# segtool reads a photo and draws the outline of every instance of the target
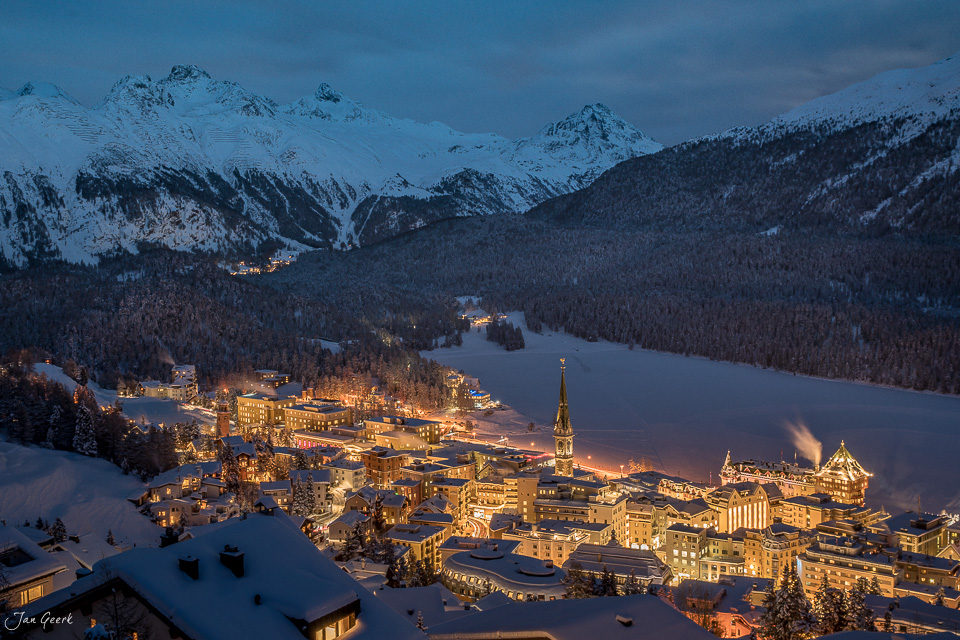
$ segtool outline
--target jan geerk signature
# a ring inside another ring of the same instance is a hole
[[[48,624],[49,625],[72,624],[72,613],[62,616],[54,616],[48,611],[37,617],[26,616],[24,611],[13,611],[3,621],[4,627],[9,631],[15,631],[23,625],[35,625],[39,624],[45,631]]]

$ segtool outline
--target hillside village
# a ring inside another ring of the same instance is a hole
[[[512,612],[562,599],[590,599],[597,615],[605,610],[602,596],[644,594],[668,608],[721,637],[742,637],[770,625],[771,598],[800,594],[823,611],[826,603],[848,614],[824,633],[856,626],[917,633],[960,627],[960,527],[953,517],[923,512],[888,513],[864,501],[871,475],[842,444],[822,466],[726,458],[717,487],[658,472],[641,460],[618,475],[591,468],[573,456],[574,438],[563,375],[555,429],[556,451],[548,452],[474,441],[454,423],[402,415],[378,415],[304,389],[297,395],[278,395],[290,376],[266,369],[255,372],[263,390],[236,395],[234,411],[226,399],[216,401],[215,422],[208,432],[196,424],[170,426],[181,464],[158,474],[126,500],[156,527],[157,550],[136,550],[112,540],[70,535],[67,523],[7,523],[3,599],[8,608],[71,610],[98,624],[93,610],[108,566],[150,608],[159,606],[139,587],[146,565],[125,558],[179,558],[178,580],[197,579],[193,550],[222,538],[228,548],[245,539],[239,555],[270,554],[276,542],[259,536],[266,530],[300,540],[293,545],[321,565],[353,579],[355,593],[374,594],[433,638],[481,624],[488,607],[509,606]],[[170,383],[141,383],[139,393],[197,394],[195,367],[174,365]],[[183,622],[152,612],[150,624],[184,632]],[[358,616],[344,609],[335,633],[354,628]],[[230,550],[221,553],[220,565],[237,572]],[[416,617],[404,592],[417,589]],[[463,375],[451,374],[450,384],[461,384]]]

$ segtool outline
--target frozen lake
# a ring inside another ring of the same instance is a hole
[[[845,382],[816,379],[740,365],[640,350],[605,342],[591,343],[562,334],[536,334],[523,329],[527,349],[508,353],[473,330],[460,347],[421,354],[479,378],[483,389],[541,427],[533,437],[514,431],[510,443],[553,449],[549,433],[556,412],[559,384],[559,358],[566,357],[568,395],[578,461],[590,454],[592,461],[616,470],[630,459],[648,458],[659,470],[697,480],[715,480],[728,449],[734,458],[793,459],[797,450],[786,425],[803,423],[822,444],[824,460],[838,448],[840,440],[873,476],[867,495],[870,506],[889,510],[916,508],[918,496],[927,511],[960,511],[960,398]],[[522,314],[511,314],[511,321],[522,326]]]

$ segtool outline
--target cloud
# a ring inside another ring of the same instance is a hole
[[[945,1],[838,2],[822,0],[793,3],[734,0],[715,2],[558,1],[547,3],[345,2],[170,2],[104,0],[94,3],[4,3],[0,9],[0,86],[15,88],[29,80],[52,81],[85,104],[95,104],[118,78],[128,74],[165,75],[174,64],[198,64],[217,77],[232,80],[282,103],[310,94],[320,82],[327,82],[356,99],[387,112],[424,121],[439,120],[465,131],[493,131],[513,137],[528,135],[588,103],[603,102],[655,138],[669,144],[738,125],[755,125],[803,102],[892,68],[926,65],[955,52],[960,3]]]

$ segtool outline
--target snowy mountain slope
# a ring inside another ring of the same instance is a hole
[[[270,238],[296,245],[346,247],[378,240],[443,217],[522,211],[550,197],[582,187],[619,161],[660,150],[660,146],[601,105],[591,105],[529,138],[514,141],[492,134],[463,134],[439,123],[421,124],[367,108],[324,84],[312,95],[282,107],[231,82],[215,80],[196,66],[178,66],[167,77],[125,76],[94,108],[86,108],[52,85],[29,83],[18,92],[0,92],[0,250],[6,262],[21,265],[32,257],[58,257],[85,262],[115,250],[136,251],[140,243],[156,243],[180,249],[250,248]]]
[[[758,127],[735,129],[691,141],[654,155],[632,159],[611,169],[586,189],[537,206],[533,215],[570,223],[607,226],[652,224],[707,227],[760,232],[776,227],[786,231],[798,227],[835,229],[876,234],[895,232],[941,238],[960,234],[960,55],[922,68],[887,72],[836,93],[809,102]]]

